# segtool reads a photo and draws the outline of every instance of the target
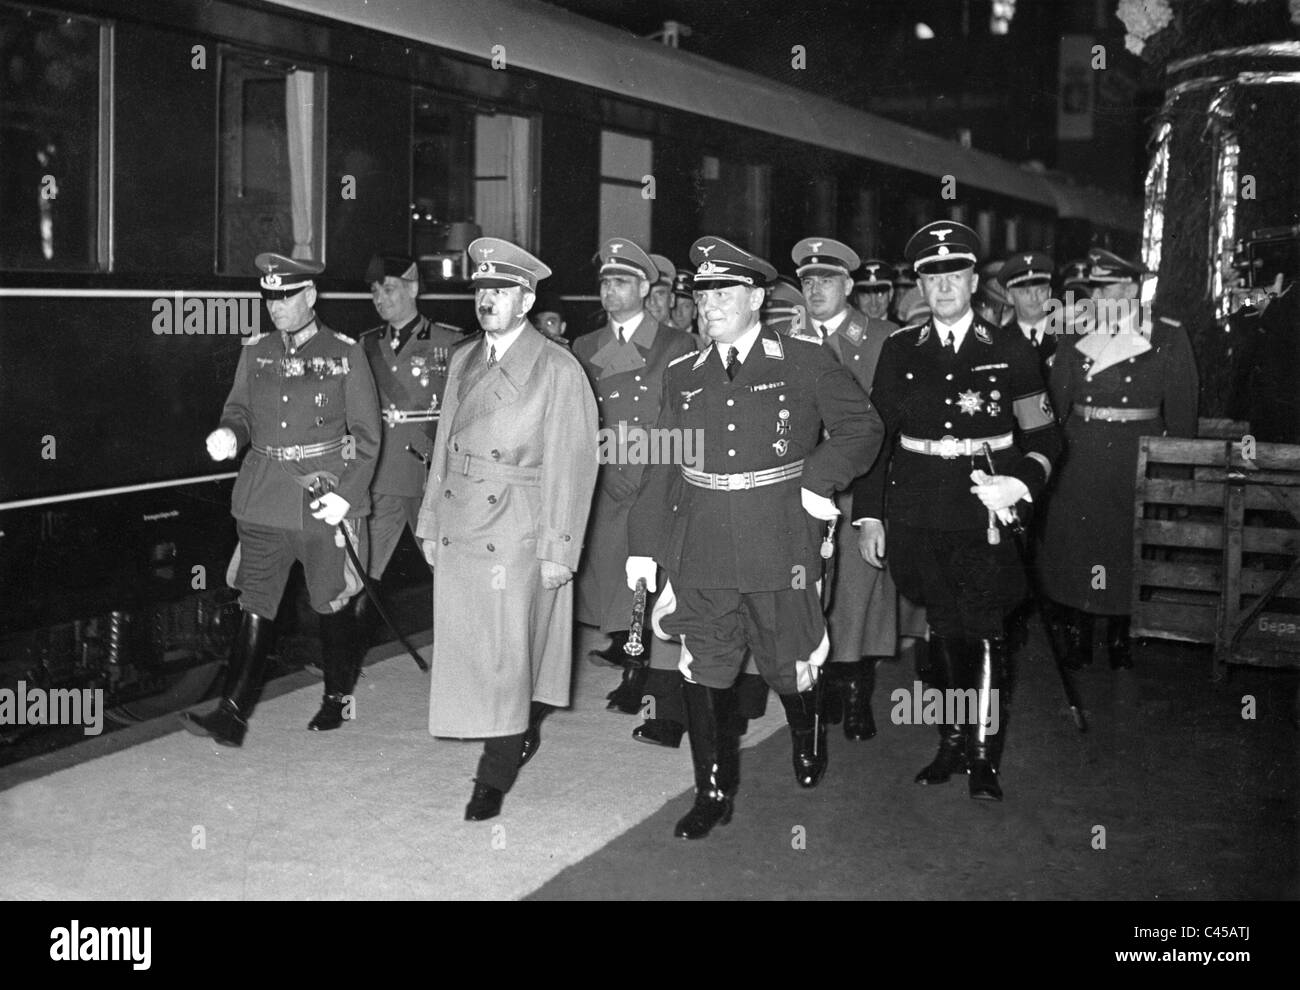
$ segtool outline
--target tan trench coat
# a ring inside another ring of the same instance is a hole
[[[584,371],[568,350],[544,338],[530,323],[494,368],[487,368],[482,339],[453,353],[440,425],[434,444],[429,480],[418,521],[417,537],[433,543],[435,567],[429,732],[437,737],[478,738],[517,734],[527,729],[531,700],[567,707],[570,693],[573,616],[573,582],[549,592],[541,584],[540,561],[549,560],[577,570],[597,469],[597,408]]]

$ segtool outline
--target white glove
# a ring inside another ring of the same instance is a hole
[[[656,591],[656,565],[653,557],[635,556],[629,556],[626,561],[625,570],[628,588],[634,591],[639,578],[645,578],[648,593]]]
[[[831,499],[816,494],[806,489],[800,488],[801,499],[804,510],[817,519],[824,521],[829,521],[840,515],[840,511]]]
[[[238,452],[238,443],[235,433],[231,429],[223,427],[212,432],[206,439],[206,446],[211,459],[218,461],[235,458]]]
[[[820,668],[809,661],[796,661],[797,690],[801,693],[811,689],[815,685],[820,674]]]
[[[328,492],[310,503],[310,508],[317,510],[312,513],[313,518],[324,521],[331,526],[336,526],[345,518],[350,507],[350,503],[334,492]]]
[[[977,495],[986,508],[993,511],[1008,509],[1030,494],[1025,483],[1013,477],[987,474],[980,469],[973,470],[970,476],[974,484],[970,491]]]

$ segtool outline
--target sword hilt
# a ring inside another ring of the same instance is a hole
[[[638,578],[634,591],[634,595],[628,639],[624,647],[624,653],[630,657],[639,657],[644,651],[642,638],[647,591],[646,578]]]

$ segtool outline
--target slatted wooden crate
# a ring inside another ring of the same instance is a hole
[[[1135,513],[1133,635],[1215,644],[1215,675],[1227,662],[1267,666],[1300,666],[1300,445],[1256,444],[1253,461],[1244,460],[1241,433],[1234,439],[1185,439],[1145,437],[1139,443]]]

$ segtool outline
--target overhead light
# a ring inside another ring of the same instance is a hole
[[[915,34],[918,39],[923,40],[932,40],[935,36],[933,29],[927,24],[923,22],[917,22],[915,26]]]

